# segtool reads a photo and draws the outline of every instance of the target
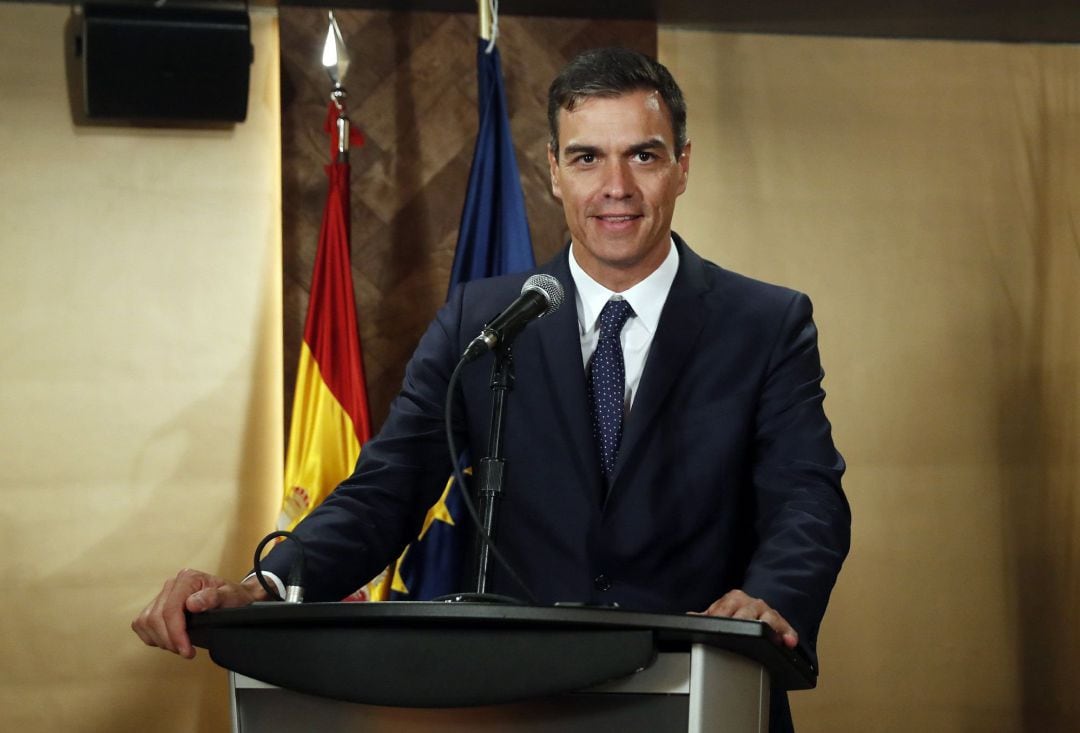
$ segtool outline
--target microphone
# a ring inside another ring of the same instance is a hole
[[[524,327],[531,321],[542,317],[558,309],[564,300],[564,289],[555,277],[545,274],[536,274],[527,279],[518,298],[490,322],[468,346],[461,357],[464,362],[470,362],[500,345],[509,344]]]

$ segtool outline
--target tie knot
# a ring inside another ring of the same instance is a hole
[[[624,299],[610,299],[604,306],[600,314],[600,338],[609,338],[618,336],[629,317],[634,313],[628,301]]]

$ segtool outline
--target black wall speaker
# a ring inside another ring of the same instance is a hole
[[[85,4],[76,52],[81,53],[85,114],[92,119],[240,122],[246,118],[250,70],[253,54],[250,37],[250,19],[245,9],[221,9],[202,7],[184,7],[173,4],[101,4]]]

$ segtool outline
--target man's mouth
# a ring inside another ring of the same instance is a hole
[[[637,218],[640,218],[640,215],[634,214],[622,214],[618,215],[597,215],[596,218],[606,222],[617,223],[630,221]]]

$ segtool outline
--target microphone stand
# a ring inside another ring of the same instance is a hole
[[[483,530],[494,541],[496,529],[499,501],[501,497],[506,466],[502,453],[502,448],[506,401],[514,381],[513,358],[509,343],[498,347],[493,351],[494,359],[490,381],[492,397],[487,456],[480,461],[476,484]],[[511,599],[487,593],[490,548],[478,536],[474,552],[476,560],[474,583],[474,595],[468,600],[491,600],[517,602]]]

